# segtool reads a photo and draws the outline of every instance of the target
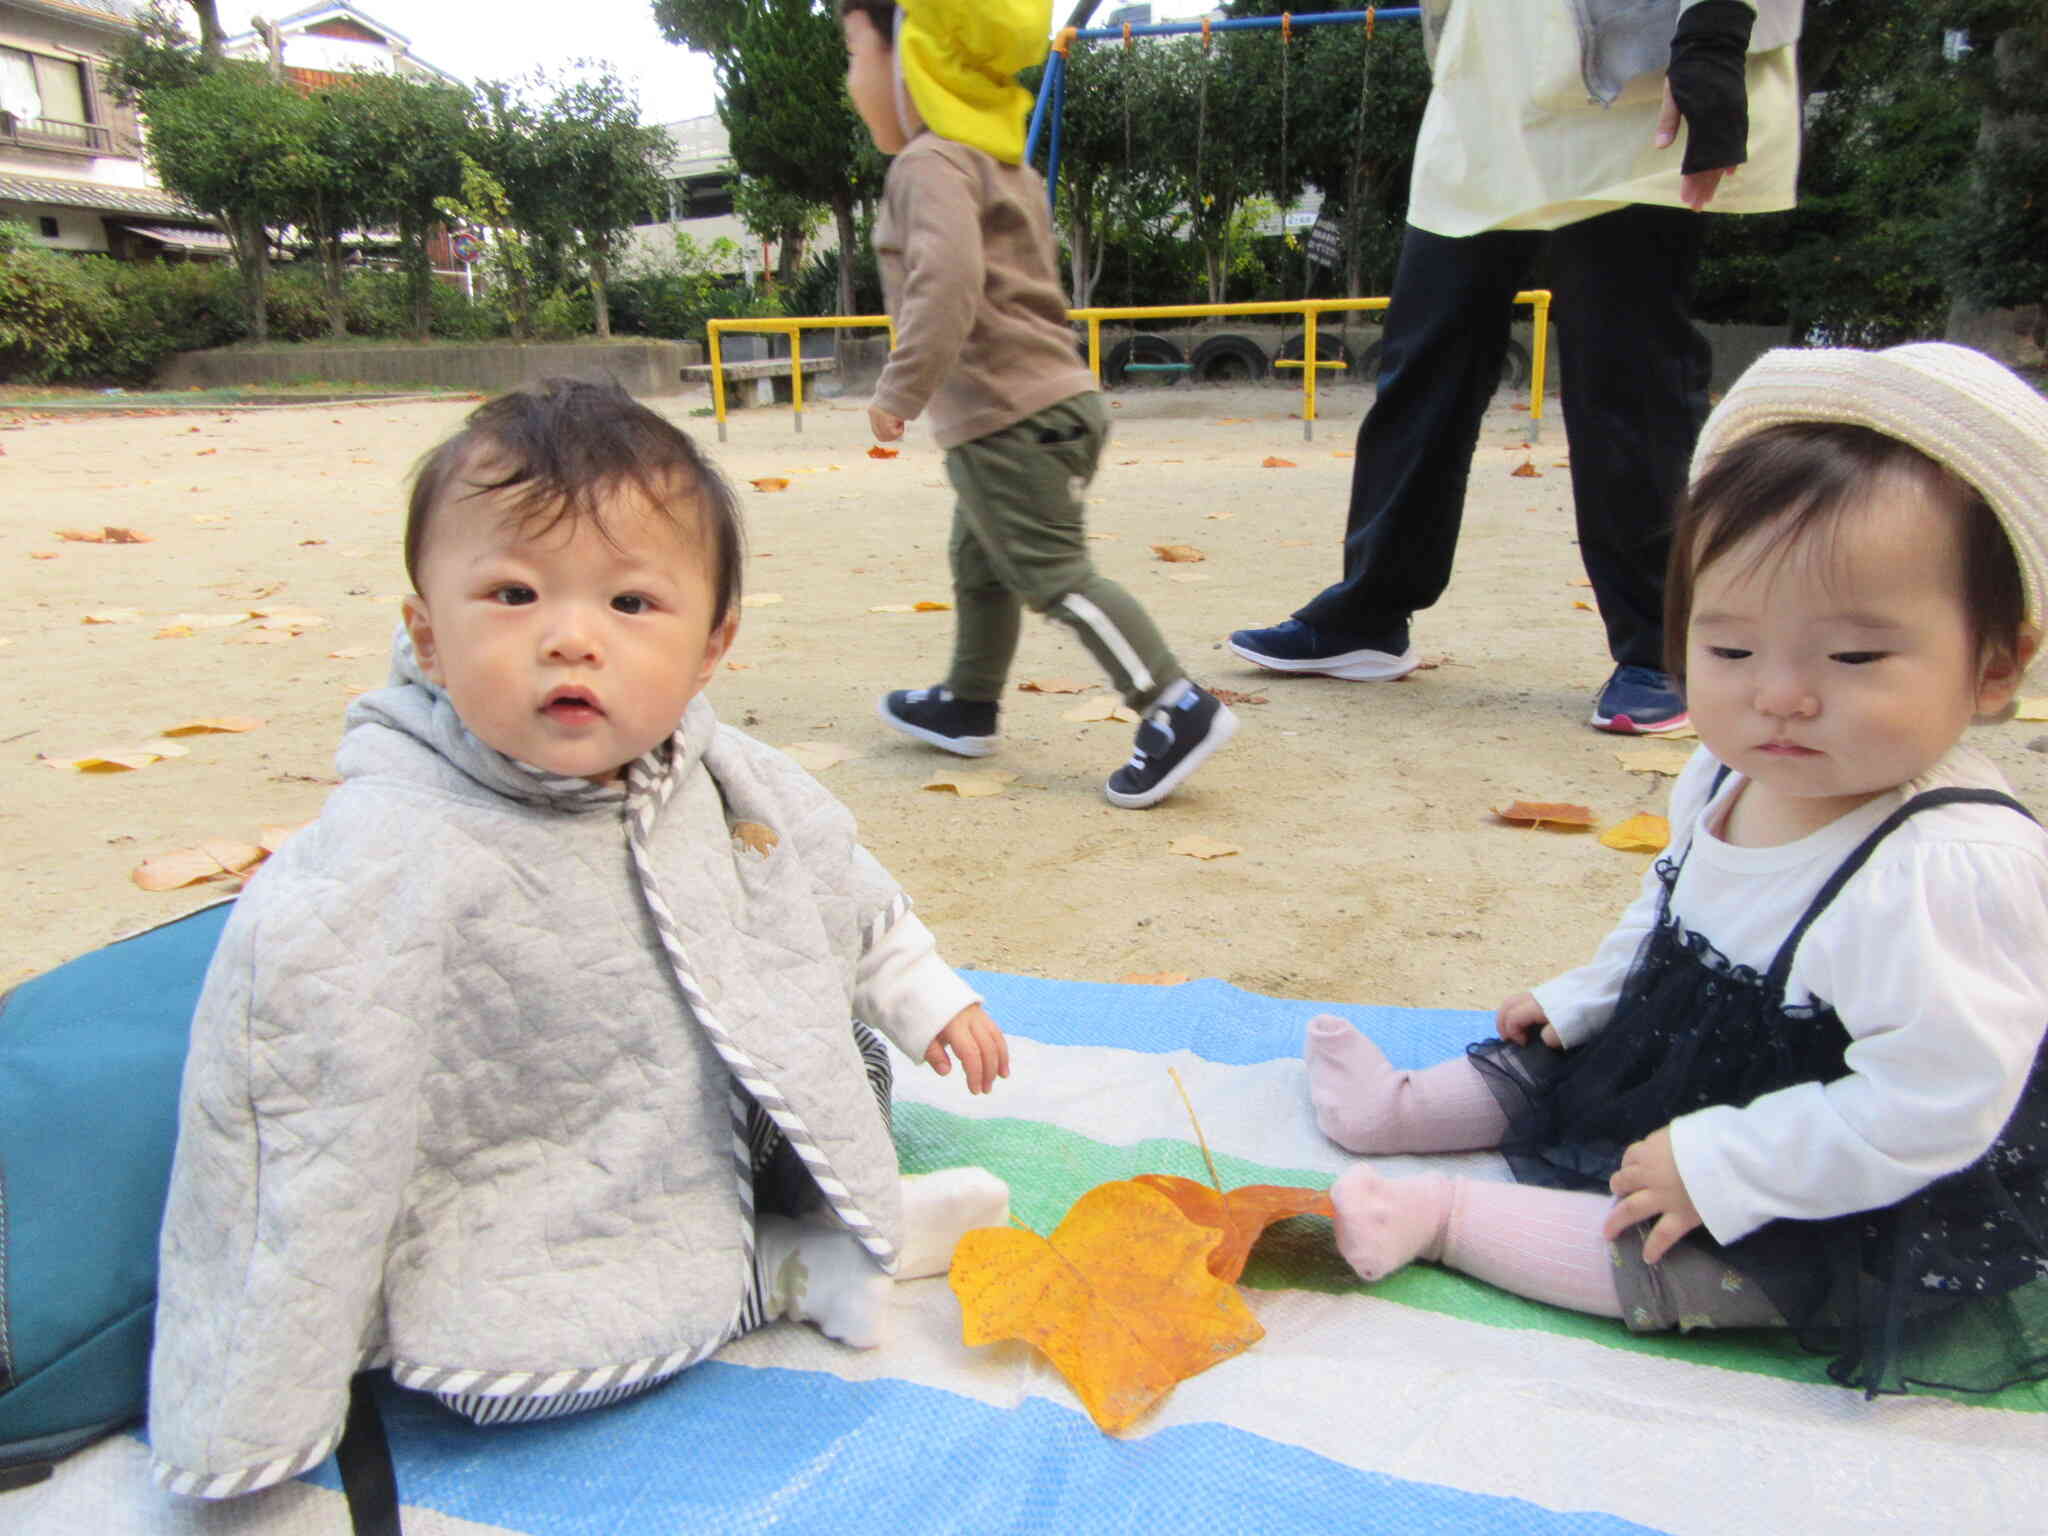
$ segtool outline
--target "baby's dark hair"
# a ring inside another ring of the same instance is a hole
[[[1845,511],[1861,503],[1883,480],[1898,477],[1921,488],[1931,506],[1954,516],[1962,549],[1963,601],[1981,659],[2017,656],[2027,611],[2016,553],[1996,514],[1974,487],[1911,445],[1866,427],[1826,422],[1794,422],[1759,430],[1720,454],[1681,499],[1671,544],[1665,595],[1665,670],[1684,679],[1687,632],[1699,576],[1754,532],[1769,529],[1760,557],[1812,535],[1829,537]]]
[[[686,433],[636,401],[617,382],[552,377],[486,402],[468,416],[462,429],[430,451],[415,468],[404,539],[405,568],[417,591],[421,561],[432,523],[451,501],[502,490],[522,527],[534,536],[586,518],[610,541],[603,503],[624,490],[703,540],[715,595],[713,627],[725,621],[740,599],[745,539],[732,487]]]
[[[885,46],[893,46],[893,37],[897,8],[896,0],[837,0],[838,15],[843,20],[847,15],[858,14],[867,17]]]

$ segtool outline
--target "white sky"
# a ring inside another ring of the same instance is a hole
[[[486,8],[444,0],[356,0],[361,10],[407,36],[420,58],[466,80],[519,77],[543,66],[557,70],[577,56],[605,61],[638,92],[643,122],[667,122],[710,113],[716,109],[716,92],[709,60],[666,41],[655,25],[649,0],[585,0],[566,6],[559,0],[496,0]],[[1199,15],[1213,7],[1213,0],[1153,0],[1155,19],[1164,20]],[[1061,23],[1072,9],[1073,0],[1053,0],[1054,22]],[[1102,0],[1097,16],[1106,15],[1121,0]]]

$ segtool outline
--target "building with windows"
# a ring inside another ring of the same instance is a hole
[[[36,240],[55,249],[126,256],[218,257],[227,254],[227,240],[211,220],[157,185],[144,162],[140,128],[133,111],[115,102],[105,80],[104,63],[134,32],[141,0],[0,0],[0,218],[25,223]]]
[[[252,30],[230,35],[223,44],[226,56],[262,62],[275,56],[287,80],[309,91],[340,82],[358,71],[388,73],[464,86],[464,80],[415,56],[408,38],[362,9],[345,3],[312,4],[269,20],[252,18]]]

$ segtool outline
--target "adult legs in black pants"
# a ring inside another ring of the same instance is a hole
[[[1274,669],[1361,678],[1398,676],[1415,664],[1406,632],[1410,614],[1437,601],[1448,582],[1481,418],[1500,377],[1516,293],[1543,241],[1549,239],[1580,539],[1618,668],[1595,711],[1595,723],[1619,729],[1667,729],[1683,722],[1683,706],[1660,673],[1662,585],[1669,517],[1706,404],[1708,350],[1688,315],[1702,232],[1698,214],[1633,205],[1550,233],[1503,231],[1456,239],[1408,230],[1388,314],[1378,395],[1359,432],[1341,578],[1275,630],[1238,631],[1230,640],[1237,653]]]

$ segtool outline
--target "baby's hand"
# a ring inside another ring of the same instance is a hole
[[[1561,1038],[1549,1022],[1543,1009],[1532,993],[1525,991],[1509,997],[1496,1009],[1496,1028],[1500,1038],[1519,1045],[1527,1044],[1530,1031],[1540,1025],[1540,1038],[1544,1044],[1554,1049],[1563,1049]]]
[[[905,427],[905,420],[870,403],[867,410],[873,436],[880,442],[892,442],[903,438]]]
[[[1602,1229],[1610,1242],[1629,1227],[1654,1219],[1655,1224],[1643,1241],[1643,1260],[1654,1265],[1683,1236],[1702,1225],[1702,1218],[1692,1202],[1675,1162],[1668,1126],[1627,1147],[1621,1166],[1610,1179],[1610,1189],[1618,1198]]]
[[[945,1026],[926,1049],[925,1060],[940,1075],[949,1075],[952,1064],[947,1050],[960,1059],[970,1093],[987,1093],[996,1078],[1010,1076],[1007,1042],[998,1026],[979,1003],[966,1007]]]

